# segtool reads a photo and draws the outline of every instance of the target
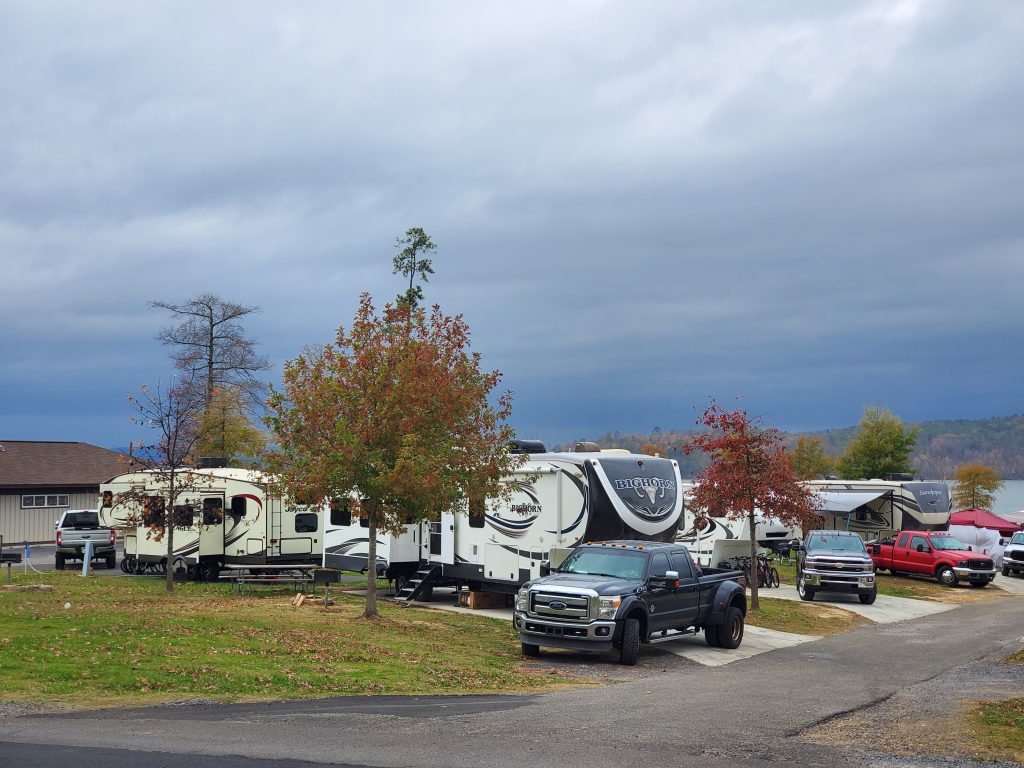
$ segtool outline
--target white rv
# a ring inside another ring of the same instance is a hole
[[[323,541],[323,509],[294,505],[273,491],[270,477],[253,470],[230,468],[190,469],[188,480],[173,506],[174,546],[171,562],[167,562],[166,541],[153,539],[149,523],[163,520],[165,515],[166,479],[157,471],[143,471],[121,475],[100,486],[100,515],[105,524],[125,530],[126,564],[123,569],[132,572],[142,572],[149,567],[184,567],[199,580],[216,580],[221,569],[254,569],[285,566],[312,567],[321,563]]]
[[[721,517],[707,517],[697,521],[691,512],[687,525],[681,528],[676,540],[686,545],[694,559],[701,565],[715,567],[734,556],[750,556],[750,525],[747,515],[738,520]],[[794,538],[800,538],[802,534],[800,526],[789,526],[772,517],[765,517],[760,510],[755,510],[755,529],[757,541],[760,547],[780,551]]]
[[[399,582],[409,581],[418,572],[430,575],[430,583],[466,584],[472,589],[512,592],[529,579],[539,577],[542,561],[556,565],[580,542],[613,539],[672,541],[683,518],[684,503],[677,461],[620,451],[548,453],[538,444],[531,446],[525,464],[503,481],[511,487],[511,498],[486,499],[459,512],[444,513],[438,522],[409,525],[401,536],[377,536],[378,571]],[[365,571],[368,551],[367,529],[341,505],[335,505],[325,530],[324,567],[347,570]]]
[[[892,537],[901,530],[945,530],[949,528],[950,512],[950,489],[944,482],[916,481],[908,478],[887,480],[821,480],[807,481],[806,485],[817,495],[816,510],[823,516],[825,529],[854,531],[868,540]]]

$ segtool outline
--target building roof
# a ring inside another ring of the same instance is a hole
[[[127,470],[127,464],[118,452],[80,442],[18,441],[0,440],[0,488],[97,486],[102,482]]]

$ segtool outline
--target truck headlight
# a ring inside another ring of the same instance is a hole
[[[603,596],[598,598],[598,618],[605,619],[613,619],[621,603],[621,596]]]
[[[956,567],[966,568],[969,567],[969,563],[967,560],[963,560],[956,563]]]
[[[527,611],[529,604],[529,588],[522,588],[516,593],[515,602],[515,609],[519,611]]]

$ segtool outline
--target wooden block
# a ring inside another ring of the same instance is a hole
[[[470,591],[468,594],[468,606],[470,609],[503,608],[505,605],[505,595],[502,593],[498,593],[479,591]]]

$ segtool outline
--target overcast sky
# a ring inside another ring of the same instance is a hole
[[[567,2],[463,3],[0,2],[0,439],[74,440],[119,447],[136,438],[125,396],[169,372],[167,352],[153,337],[167,321],[147,300],[179,301],[204,292],[263,308],[246,326],[276,366],[350,323],[362,290],[384,302],[404,289],[392,272],[393,240],[411,226],[424,227],[438,245],[426,299],[467,318],[486,368],[501,370],[515,397],[513,422],[523,436],[557,442],[614,432],[691,427],[711,395],[793,431],[855,424],[867,404],[885,405],[907,421],[1020,414],[1024,363],[1024,4],[1000,2]]]

